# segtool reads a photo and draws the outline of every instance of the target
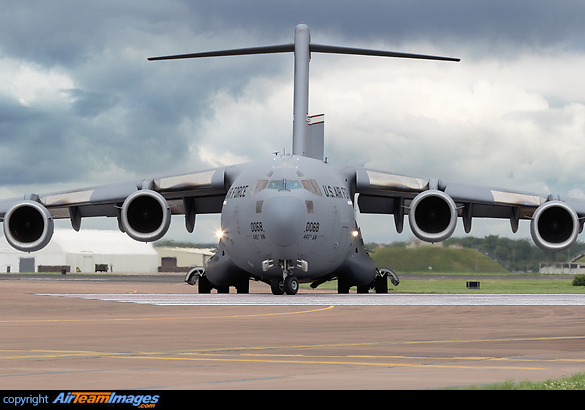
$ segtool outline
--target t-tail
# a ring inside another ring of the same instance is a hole
[[[367,49],[322,45],[311,43],[310,32],[308,25],[301,23],[295,27],[294,43],[277,45],[215,51],[155,57],[147,58],[150,61],[210,57],[293,52],[295,61],[294,66],[294,90],[293,135],[293,154],[318,159],[323,159],[324,151],[324,142],[323,133],[324,128],[322,115],[309,117],[308,113],[309,91],[309,65],[311,53],[325,53],[359,55],[449,61],[457,62],[461,59],[455,58]]]

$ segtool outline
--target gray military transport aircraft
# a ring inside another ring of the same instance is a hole
[[[54,219],[69,218],[74,229],[79,231],[82,217],[117,217],[119,229],[137,241],[152,242],[164,236],[170,225],[172,214],[184,214],[187,231],[193,231],[197,214],[221,213],[221,235],[217,251],[204,267],[192,269],[185,278],[189,284],[199,283],[199,292],[208,293],[214,288],[219,292],[228,292],[231,285],[240,293],[248,293],[250,280],[259,280],[271,285],[273,294],[296,294],[300,282],[310,282],[313,288],[329,280],[338,279],[338,293],[347,293],[352,285],[365,294],[372,288],[378,293],[387,292],[387,279],[397,285],[398,279],[392,270],[377,267],[366,251],[355,217],[355,206],[363,213],[393,214],[397,231],[402,233],[405,214],[415,236],[426,242],[441,242],[453,234],[459,216],[466,232],[470,232],[472,218],[508,218],[515,233],[520,219],[531,220],[531,237],[540,248],[553,252],[566,249],[574,243],[582,230],[585,213],[585,200],[453,183],[437,179],[416,177],[346,165],[336,166],[324,160],[324,131],[323,116],[308,116],[309,64],[311,53],[333,53],[449,61],[460,61],[453,58],[313,44],[310,40],[309,27],[300,23],[295,30],[294,43],[289,44],[149,58],[157,60],[294,52],[294,109],[292,154],[281,153],[264,160],[184,174],[39,195],[27,194],[19,198],[0,201],[0,212],[7,241],[15,248],[26,253],[40,250],[52,239]]]

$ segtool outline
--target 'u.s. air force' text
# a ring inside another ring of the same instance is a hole
[[[340,198],[349,200],[350,198],[349,192],[348,192],[347,188],[343,187],[326,185],[322,185],[323,190],[325,194],[327,197],[336,198]]]

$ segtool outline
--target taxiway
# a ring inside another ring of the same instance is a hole
[[[517,380],[543,380],[585,371],[585,350],[584,301],[582,295],[551,295],[540,299],[529,295],[403,295],[340,295],[303,289],[296,296],[273,296],[265,285],[251,286],[251,295],[199,295],[178,276],[161,279],[145,277],[141,280],[103,276],[67,278],[53,275],[46,277],[2,277],[0,283],[0,389],[417,389],[426,389]]]

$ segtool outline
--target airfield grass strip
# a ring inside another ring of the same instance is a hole
[[[428,274],[428,279],[401,279],[399,285],[395,286],[388,282],[390,293],[427,294],[585,294],[585,286],[573,286],[571,278],[564,279],[548,278],[537,279],[515,278],[506,277],[498,278],[481,279],[457,278],[457,275],[447,275],[449,279],[444,278],[445,274],[435,275]],[[325,289],[337,289],[337,281],[330,281],[318,287]],[[480,281],[480,289],[467,289],[467,284],[469,280]],[[309,287],[306,283],[302,287]]]
[[[478,386],[477,385],[449,388],[443,390],[585,390],[585,373],[578,373],[568,377],[564,377],[556,379],[551,379],[541,382],[523,381],[515,382],[511,380],[506,380],[505,382]]]

